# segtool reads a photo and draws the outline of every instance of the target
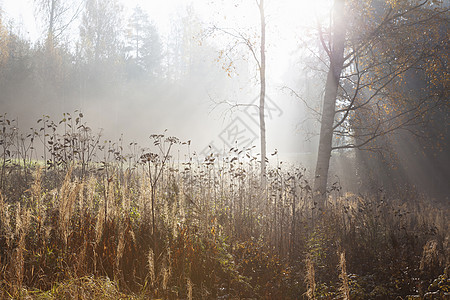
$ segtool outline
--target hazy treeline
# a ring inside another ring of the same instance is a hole
[[[42,38],[32,42],[23,35],[19,25],[2,23],[1,66],[0,82],[1,94],[0,99],[1,111],[15,119],[19,118],[20,127],[24,129],[33,126],[36,119],[43,115],[60,116],[65,112],[72,112],[77,109],[92,113],[92,126],[111,129],[109,133],[133,132],[131,139],[142,138],[143,127],[149,128],[145,133],[170,124],[189,108],[194,114],[205,101],[205,90],[214,83],[218,88],[214,90],[219,94],[222,88],[226,88],[227,84],[224,80],[227,76],[216,64],[217,50],[202,39],[202,28],[193,8],[188,8],[172,21],[169,34],[162,35],[144,10],[137,7],[127,17],[119,1],[86,1],[79,7],[66,1],[56,1],[71,11],[76,9],[76,20],[69,24],[70,18],[57,19],[59,26],[69,25],[65,31],[45,32]],[[37,14],[45,28],[50,27],[47,15]],[[189,115],[184,118],[189,122]]]

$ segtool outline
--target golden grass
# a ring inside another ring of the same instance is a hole
[[[301,294],[310,299],[320,298],[323,277],[333,275],[334,285],[328,292],[348,300],[352,289],[348,277],[356,266],[351,260],[369,253],[359,253],[357,248],[369,243],[376,249],[386,251],[401,264],[414,264],[407,267],[419,269],[422,275],[426,271],[432,274],[448,264],[448,224],[445,209],[439,209],[423,201],[407,202],[396,199],[383,201],[351,195],[337,199],[321,219],[311,220],[312,215],[307,191],[296,191],[304,196],[297,201],[295,225],[291,214],[291,193],[280,191],[278,185],[268,185],[270,202],[260,203],[250,181],[235,180],[236,185],[219,183],[224,177],[217,178],[218,184],[211,184],[214,178],[201,178],[193,183],[168,172],[157,188],[155,208],[157,215],[156,232],[152,232],[151,203],[151,190],[148,176],[144,174],[132,181],[127,173],[107,177],[90,176],[83,180],[77,179],[73,168],[69,168],[59,187],[49,191],[43,187],[44,176],[38,167],[22,202],[9,203],[0,190],[0,242],[5,247],[0,259],[0,298],[36,299],[133,299],[158,297],[194,299],[213,292],[220,285],[233,287],[226,291],[234,298],[243,290],[251,297],[285,297],[283,293],[292,287],[291,297]],[[415,251],[409,260],[397,255],[400,246],[404,252]],[[400,244],[401,239],[409,238],[416,233],[422,240]],[[264,274],[257,274],[255,270],[264,269],[269,265],[280,267],[266,270]],[[434,236],[421,232],[422,228],[435,230]],[[298,230],[294,241],[291,234],[294,224]],[[249,245],[247,251],[237,249],[237,245]],[[377,265],[389,272],[390,265]],[[314,250],[308,242],[314,238]],[[155,239],[158,245],[155,253],[153,246]],[[288,266],[297,272],[287,272]],[[251,271],[244,266],[251,266]]]

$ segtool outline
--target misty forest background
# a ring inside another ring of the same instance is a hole
[[[193,4],[182,7],[163,34],[146,11],[136,6],[129,14],[118,0],[34,0],[33,8],[42,28],[43,36],[31,42],[21,25],[5,18],[0,6],[0,295],[1,299],[159,299],[450,299],[449,191],[450,170],[448,116],[449,5],[444,1],[350,1],[336,0],[319,14],[326,16],[302,28],[287,68],[273,85],[270,65],[275,65],[270,17],[271,1],[252,4],[258,18],[242,27],[204,21]],[[280,126],[273,128],[267,123],[268,154],[261,150],[258,138],[252,145],[206,146],[217,135],[201,123],[211,109],[232,117],[248,107],[253,97],[265,91],[266,83],[272,101],[289,101],[296,106],[280,118],[298,113],[295,127],[301,135]],[[291,160],[275,142],[287,140],[305,155]],[[246,17],[245,1],[233,1],[233,17]],[[212,16],[229,17],[219,9],[231,3],[211,1]],[[326,165],[325,176],[317,170]],[[325,150],[327,136],[331,144]]]

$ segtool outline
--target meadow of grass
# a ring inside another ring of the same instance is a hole
[[[0,299],[397,299],[449,299],[449,206],[406,190],[398,195],[367,195],[343,194],[338,186],[332,189],[325,211],[315,207],[305,169],[276,165],[267,174],[267,190],[260,189],[258,159],[250,149],[232,149],[225,155],[211,154],[201,157],[190,153],[190,143],[163,134],[150,136],[148,148],[142,148],[134,143],[103,141],[100,135],[95,135],[83,121],[83,115],[77,112],[73,115],[67,114],[57,123],[45,115],[29,133],[20,133],[18,124],[4,116],[0,119]]]

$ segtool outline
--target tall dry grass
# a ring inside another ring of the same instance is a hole
[[[123,169],[125,154],[112,144],[105,148],[103,155],[92,155],[89,161],[70,160],[70,164],[51,164],[45,169],[38,165],[26,167],[32,180],[14,181],[15,172],[11,171],[0,194],[0,298],[25,298],[34,294],[55,297],[73,292],[82,299],[88,295],[109,295],[173,299],[227,298],[287,299],[331,297],[352,299],[358,295],[364,299],[402,296],[418,293],[419,288],[423,290],[448,267],[449,208],[424,197],[407,193],[401,198],[381,198],[375,195],[336,194],[329,198],[327,210],[318,213],[312,198],[306,170],[279,166],[269,171],[267,191],[260,191],[257,157],[248,149],[231,149],[224,157],[213,153],[204,157],[188,156],[182,161],[168,156],[164,166],[159,159],[142,162],[139,151],[128,163],[129,169]],[[159,180],[151,181],[149,169],[161,171]],[[56,163],[58,152],[48,155]],[[95,163],[94,157],[102,157]]]

